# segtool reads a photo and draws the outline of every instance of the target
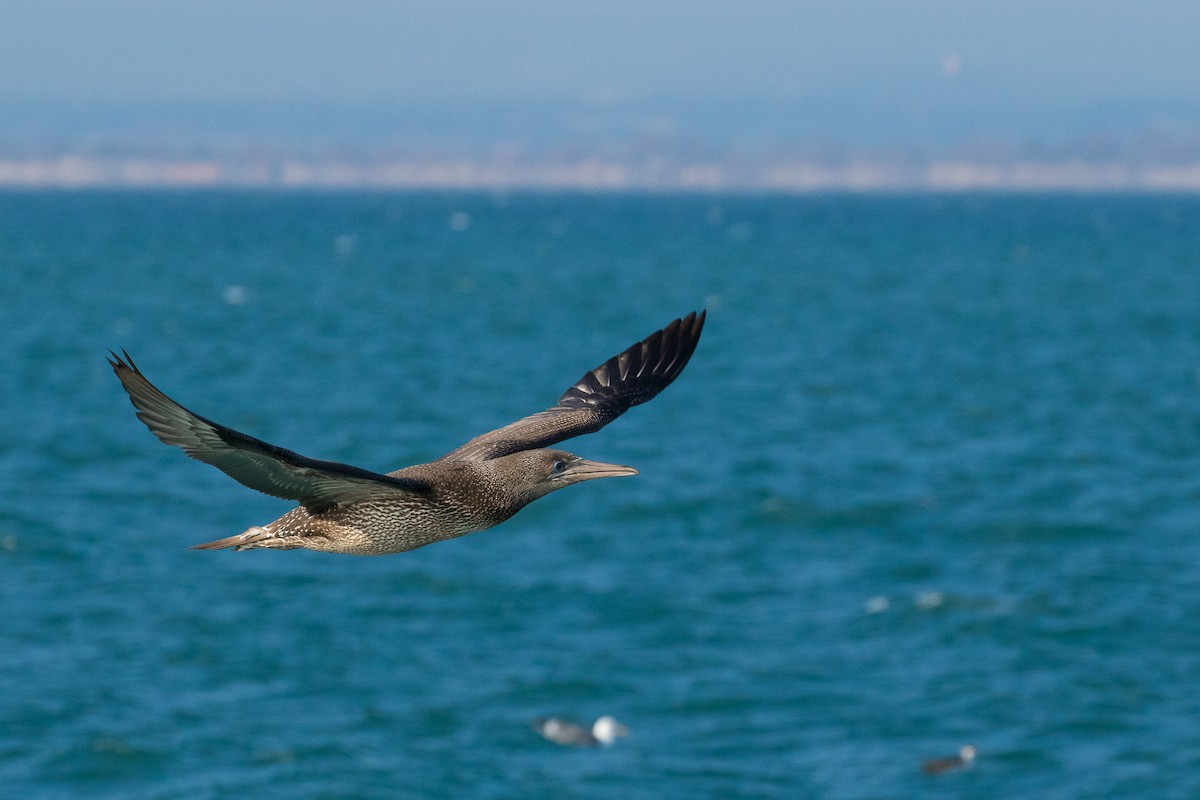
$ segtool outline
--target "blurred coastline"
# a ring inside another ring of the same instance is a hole
[[[912,192],[983,191],[1200,192],[1200,109],[1192,105],[1128,105],[1114,109],[1030,110],[999,116],[986,114],[979,101],[930,91],[929,108],[909,101],[887,112],[875,104],[819,100],[647,100],[589,99],[529,102],[335,101],[79,101],[0,96],[11,117],[0,133],[0,188],[175,188],[553,190],[591,191]]]

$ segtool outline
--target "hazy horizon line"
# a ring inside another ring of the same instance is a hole
[[[66,154],[48,158],[0,158],[0,189],[328,189],[532,191],[674,191],[697,192],[754,191],[789,193],[850,192],[1131,192],[1200,193],[1200,159],[1178,164],[1090,161],[1076,157],[1053,160],[1019,159],[1007,162],[963,159],[935,159],[916,164],[868,158],[837,164],[795,158],[744,164],[734,162],[655,158],[632,160],[584,154],[576,158],[536,161],[462,157],[439,159],[176,158]]]

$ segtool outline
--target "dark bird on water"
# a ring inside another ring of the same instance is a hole
[[[631,407],[651,400],[681,373],[695,350],[706,317],[703,311],[676,320],[586,374],[547,409],[477,437],[436,460],[383,474],[344,464],[312,459],[257,439],[192,413],[166,396],[144,377],[127,353],[108,360],[142,420],[162,442],[181,448],[191,457],[214,466],[246,486],[272,496],[296,501],[301,505],[264,526],[253,526],[241,534],[194,546],[198,549],[306,549],[360,555],[389,555],[490,528],[510,518],[525,505],[553,491],[587,480],[637,474],[635,468],[588,460],[550,446],[565,440],[599,430]]]
[[[961,746],[956,755],[932,759],[923,762],[921,766],[923,772],[927,774],[938,774],[953,770],[970,766],[975,760],[977,753],[975,746],[968,744]]]

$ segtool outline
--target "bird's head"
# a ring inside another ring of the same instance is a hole
[[[505,464],[500,465],[512,479],[515,488],[523,495],[527,502],[573,484],[593,479],[634,475],[639,471],[632,467],[589,460],[562,450],[538,449],[516,453],[496,460]]]
[[[618,737],[628,735],[629,731],[628,727],[618,721],[614,718],[606,715],[597,719],[593,725],[592,734],[598,742],[604,745],[611,745]]]

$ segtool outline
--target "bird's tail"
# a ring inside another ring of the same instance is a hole
[[[261,543],[265,540],[272,538],[275,534],[266,528],[255,526],[240,534],[192,546],[188,549],[207,550],[217,550],[231,548],[238,550],[267,546]]]

